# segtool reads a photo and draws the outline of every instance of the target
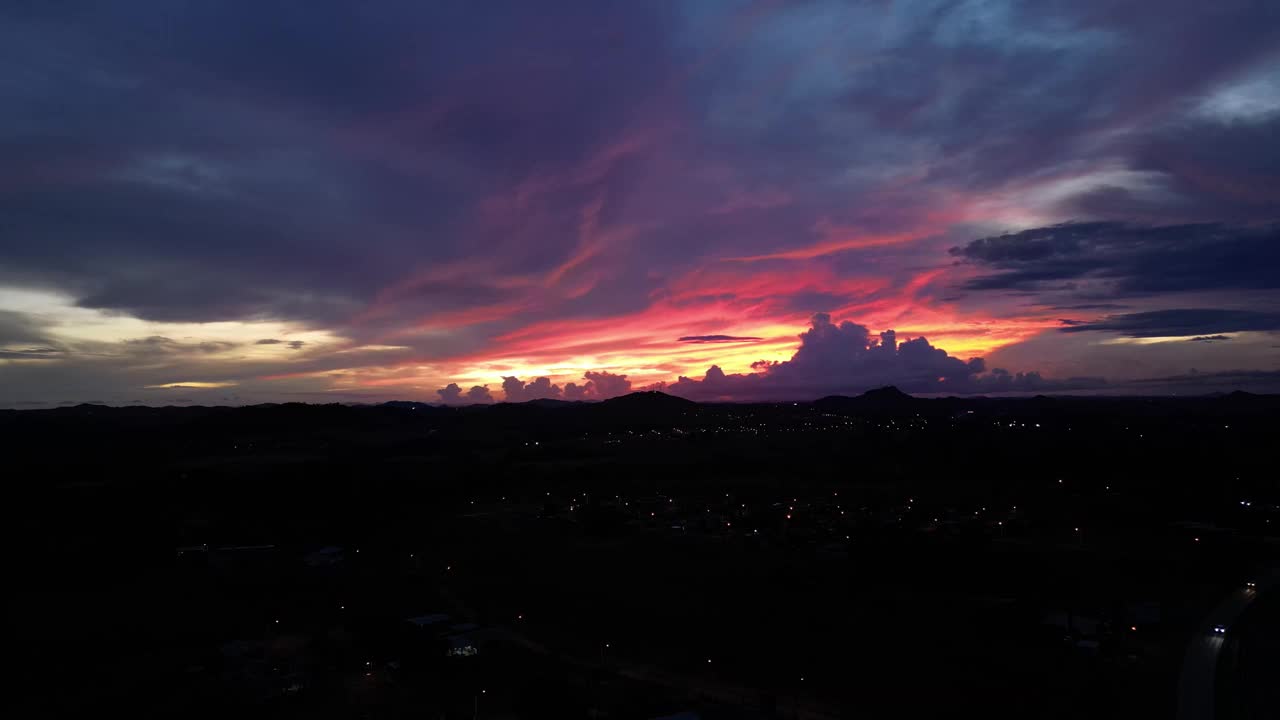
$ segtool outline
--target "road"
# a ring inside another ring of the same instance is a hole
[[[1215,713],[1214,685],[1218,660],[1233,626],[1243,612],[1261,593],[1273,590],[1280,582],[1280,570],[1274,570],[1255,579],[1256,588],[1249,589],[1243,586],[1229,594],[1208,616],[1190,640],[1185,656],[1179,683],[1177,716],[1179,720],[1213,720]],[[1213,632],[1214,625],[1220,625],[1227,627],[1227,635],[1221,635]]]
[[[569,665],[589,671],[598,668],[625,678],[664,687],[688,695],[699,696],[725,705],[750,708],[759,697],[758,689],[732,685],[707,678],[673,674],[659,668],[615,656],[610,657],[607,665],[588,658],[580,657],[549,647],[511,626],[493,626],[490,630],[504,641],[524,648],[533,653],[555,658]],[[793,696],[779,697],[778,714],[793,720],[837,720],[842,716],[835,710],[825,706],[812,699],[803,699]],[[458,595],[447,589],[442,589],[441,594],[462,616],[473,622],[478,622],[478,616]]]
[[[698,696],[726,705],[751,708],[760,694],[756,689],[731,685],[706,679],[673,674],[657,668],[620,658],[610,658],[606,668],[609,672],[633,680],[660,686],[689,695]],[[499,627],[494,630],[507,641],[519,645],[532,652],[554,657],[568,664],[585,668],[602,667],[595,662],[554,650],[511,628]],[[793,718],[797,720],[835,720],[840,716],[833,710],[819,705],[814,701],[807,701],[791,698],[779,698],[778,712],[780,716]]]

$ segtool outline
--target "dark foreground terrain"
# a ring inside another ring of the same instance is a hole
[[[801,404],[699,405],[659,394],[636,394],[596,404],[544,402],[456,409],[424,405],[119,408],[86,405],[46,411],[0,411],[7,495],[9,628],[16,716],[489,718],[832,717],[1161,718],[1208,709],[1211,718],[1262,718],[1280,707],[1270,669],[1276,661],[1280,509],[1276,448],[1280,398],[1241,394],[1199,398],[914,399],[890,390]]]

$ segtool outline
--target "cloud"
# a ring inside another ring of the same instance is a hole
[[[560,399],[562,395],[562,389],[557,385],[552,384],[548,377],[539,377],[526,384],[516,377],[508,376],[503,378],[502,386],[505,402],[523,402],[538,399]]]
[[[1109,316],[1104,319],[1088,322],[1073,321],[1067,327],[1058,328],[1060,332],[1072,333],[1081,332],[1111,332],[1134,338],[1196,336],[1232,332],[1259,331],[1280,331],[1280,313],[1271,312],[1200,308],[1196,309],[1171,309]]]
[[[1069,287],[1071,294],[1105,298],[1120,298],[1195,291],[1272,290],[1280,288],[1280,225],[1232,226],[1217,224],[1138,226],[1115,222],[1065,223],[977,239],[949,251],[953,256],[986,272],[969,279],[964,286],[972,290],[1052,290]]]
[[[442,403],[448,405],[475,404],[492,403],[493,399],[487,386],[473,386],[464,394],[460,386],[455,383],[449,383],[446,387],[436,390]]]
[[[692,343],[724,343],[755,342],[763,339],[759,337],[749,336],[715,335],[694,335],[692,336],[683,336],[678,339],[679,342]]]
[[[562,399],[570,401],[589,401],[602,400],[631,392],[632,384],[626,375],[616,374],[605,371],[586,371],[583,376],[584,383],[568,382],[562,387],[551,382],[550,378],[540,376],[527,384],[515,377],[504,377],[502,387],[506,402],[521,402],[537,399]]]
[[[990,393],[1015,392],[1062,392],[1076,390],[1090,390],[1106,388],[1110,385],[1103,377],[1077,377],[1061,379],[1045,379],[1036,371],[1012,373],[1002,368],[994,368],[987,374],[974,377],[969,392]]]
[[[1129,387],[1145,392],[1160,390],[1177,392],[1200,393],[1247,388],[1255,392],[1280,394],[1280,371],[1270,370],[1239,370],[1208,372],[1199,372],[1194,369],[1187,373],[1176,375],[1141,379],[1129,382]]]
[[[493,1],[482,8],[396,2],[373,13],[330,2],[257,7],[138,0],[71,11],[65,3],[0,3],[0,44],[25,62],[0,66],[0,105],[32,110],[0,117],[1,287],[40,289],[77,310],[100,309],[99,337],[164,336],[171,342],[107,348],[100,362],[84,360],[90,348],[57,335],[0,340],[4,353],[56,347],[60,362],[7,363],[0,384],[61,397],[69,377],[93,397],[186,376],[176,363],[200,363],[198,377],[271,377],[245,397],[270,397],[272,383],[298,392],[402,392],[475,376],[480,367],[555,368],[557,382],[603,366],[645,383],[716,363],[732,372],[759,358],[781,359],[776,332],[825,307],[882,327],[921,328],[946,348],[974,347],[958,333],[1018,333],[1006,300],[1015,293],[1039,306],[1126,305],[1063,309],[1057,313],[1230,305],[1215,298],[1128,304],[1114,301],[1192,291],[1226,297],[1275,291],[1276,246],[1256,223],[1274,219],[1278,171],[1275,52],[1280,35],[1270,4],[1168,0],[1157,13],[1109,2],[899,2],[629,3]],[[940,256],[955,241],[1073,218],[1115,221],[1044,256],[1019,257],[1016,246]],[[307,337],[306,353],[236,352],[211,342]],[[151,325],[225,322],[287,324],[232,337]],[[935,290],[966,282],[970,292],[956,304]],[[587,395],[586,381],[575,381],[560,392]],[[728,328],[743,335],[716,343],[711,334]],[[678,278],[723,279],[676,288]]]
[[[1115,303],[1079,303],[1081,304],[1061,305],[1055,306],[1051,309],[1058,310],[1117,310],[1126,309],[1126,305]]]
[[[235,386],[239,383],[230,381],[183,381],[144,386],[148,389],[164,389],[168,390],[175,389],[215,389]]]
[[[36,347],[15,347],[0,348],[0,359],[24,360],[41,359],[54,359],[62,356],[62,351],[58,348],[47,346],[38,346]]]
[[[1194,342],[1211,342],[1228,341],[1232,339],[1231,336],[1218,334],[1220,335],[1203,336],[1191,337],[1189,341]]]
[[[125,339],[121,343],[127,355],[138,356],[217,355],[239,347],[240,343],[221,340],[211,340],[186,342],[159,335],[153,335],[140,338]]]
[[[122,342],[127,346],[137,348],[165,350],[170,350],[181,345],[179,342],[165,336],[155,335],[138,338],[127,339]]]
[[[267,318],[341,325],[407,271],[457,258],[459,238],[482,234],[473,221],[483,198],[510,192],[512,182],[573,167],[637,119],[639,98],[651,98],[672,75],[667,13],[630,3],[599,7],[577,3],[551,10],[501,0],[490,14],[403,5],[380,13],[360,13],[324,2],[301,9],[176,8],[144,0],[127,8],[100,8],[88,14],[0,9],[0,43],[64,79],[60,91],[23,70],[0,70],[0,102],[48,110],[37,117],[0,121],[0,153],[8,159],[0,177],[0,207],[11,239],[0,256],[0,282],[12,278],[67,290],[81,304],[154,320],[199,322]],[[539,234],[537,243],[514,242],[490,264],[554,266],[566,250],[553,223],[577,213],[562,211],[578,198],[566,194],[529,226]],[[432,62],[407,63],[425,44],[435,48]],[[479,48],[503,48],[476,62]],[[163,90],[176,84],[188,89],[179,97]],[[129,37],[129,43],[103,43],[103,37]]]
[[[775,363],[764,362],[753,365],[756,373],[726,374],[720,367],[712,365],[701,380],[682,376],[675,382],[660,386],[667,392],[695,400],[802,400],[832,394],[854,394],[890,384],[911,393],[960,393],[1069,390],[1104,385],[1099,378],[1045,379],[1038,372],[1013,373],[997,368],[986,374],[983,358],[958,359],[920,337],[899,342],[893,329],[873,335],[866,326],[848,321],[834,323],[827,313],[813,315],[810,328],[800,335],[800,346],[789,360]]]
[[[460,404],[462,396],[462,389],[455,383],[450,383],[444,388],[437,390],[437,393],[444,404],[451,405]]]
[[[226,351],[237,347],[238,343],[227,341],[204,341],[199,343],[195,346],[200,352],[209,353],[217,353]]]
[[[0,310],[0,345],[10,343],[47,343],[47,330],[42,324],[28,314],[5,310]]]
[[[564,396],[566,400],[601,400],[626,394],[631,391],[632,384],[626,375],[620,375],[602,371],[587,371],[582,378],[587,381],[582,385],[567,383],[564,388]]]
[[[967,362],[950,356],[921,337],[899,343],[893,330],[884,331],[875,339],[865,326],[846,321],[836,325],[825,312],[813,316],[810,329],[800,335],[801,345],[790,360],[770,369],[768,376],[778,383],[799,386],[814,381],[833,386],[861,388],[895,384],[909,392],[920,392],[948,383],[961,384],[984,369],[980,357]]]
[[[270,338],[266,339],[260,339],[255,342],[256,345],[275,345],[284,343],[285,341],[279,339]]]

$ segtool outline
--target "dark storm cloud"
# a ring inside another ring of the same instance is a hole
[[[1133,169],[1158,175],[1164,183],[1163,193],[1135,194],[1122,188],[1100,188],[1072,200],[1068,206],[1075,214],[1103,218],[1124,218],[1158,222],[1179,218],[1231,220],[1241,222],[1275,221],[1280,201],[1280,144],[1274,141],[1280,134],[1280,112],[1255,116],[1220,118],[1206,112],[1196,117],[1169,122],[1136,139],[1130,155]],[[1280,73],[1279,65],[1272,71]]]
[[[1221,309],[1170,309],[1110,316],[1103,319],[1089,322],[1075,322],[1058,330],[1068,333],[1102,331],[1115,333],[1133,338],[1207,335],[1216,333],[1252,331],[1280,331],[1280,313]]]
[[[1051,307],[1055,310],[1119,310],[1124,309],[1128,306],[1116,303],[1080,303],[1082,304],[1059,305]]]
[[[952,255],[981,269],[993,271],[968,280],[966,287],[973,290],[1026,290],[1055,289],[1072,282],[1077,290],[1093,295],[1125,297],[1205,290],[1273,290],[1280,287],[1280,224],[1256,227],[1203,224],[1147,227],[1110,222],[1063,224],[977,239],[950,251]]]
[[[457,224],[482,198],[533,172],[571,167],[611,138],[638,100],[650,95],[666,70],[659,12],[630,3],[563,3],[549,9],[512,1],[479,13],[395,1],[366,9],[339,3],[183,6],[142,1],[114,8],[33,6],[0,11],[0,44],[21,61],[0,68],[5,105],[28,109],[0,120],[0,154],[11,159],[0,173],[0,210],[6,218],[0,281],[52,286],[71,291],[82,305],[158,320],[200,321],[269,318],[331,324],[346,320],[407,268],[471,254],[470,237],[456,235]],[[550,265],[561,255],[549,237],[542,247],[515,248],[489,261]],[[451,305],[448,299],[423,306],[425,311]]]
[[[748,189],[714,205],[764,210],[746,224],[739,212],[723,213],[697,234],[699,253],[717,249],[704,238],[732,229],[740,250],[812,224],[818,214],[842,215],[867,227],[901,225],[929,206],[929,191],[846,209],[850,189],[867,198],[881,189],[875,176],[851,188],[830,182],[851,166],[891,165],[921,146],[939,148],[941,161],[930,163],[929,188],[960,180],[972,187],[993,187],[1055,162],[1051,153],[1072,153],[1102,125],[1135,119],[1249,65],[1277,39],[1266,10],[1245,4],[1205,12],[1200,3],[1178,3],[1156,16],[1118,12],[1102,2],[978,8],[965,4],[903,5],[903,20],[866,37],[794,36],[804,19],[822,11],[875,28],[886,19],[876,7],[827,3],[764,7],[759,19],[711,8],[672,10],[638,2],[499,3],[478,14],[454,7],[392,2],[365,7],[336,3],[180,6],[160,1],[123,5],[10,7],[0,39],[22,62],[5,65],[6,104],[33,110],[0,123],[0,149],[10,161],[0,187],[26,187],[0,198],[15,243],[7,244],[5,275],[72,290],[81,304],[161,320],[277,318],[330,324],[344,322],[407,267],[471,256],[475,232],[462,224],[476,202],[517,180],[571,168],[618,139],[619,130],[688,102],[695,120],[691,138],[703,154],[742,143],[754,151],[733,154],[736,174],[760,186],[804,190],[798,209],[787,209],[791,193]],[[548,232],[535,249],[507,243],[514,265],[549,267],[569,249]],[[674,262],[690,247],[678,226],[650,240],[650,252]],[[869,71],[838,73],[823,59],[861,52],[871,40],[877,59]],[[557,199],[571,224],[589,195],[576,191]],[[457,291],[416,307],[427,312],[466,304]],[[1161,157],[1159,137],[1134,150],[1141,158]],[[716,48],[707,59],[688,54],[688,45]],[[849,143],[870,132],[881,142]]]
[[[748,336],[714,335],[699,335],[695,336],[683,336],[678,339],[679,342],[692,343],[726,343],[749,342],[759,341],[763,338],[758,337]]]
[[[744,100],[730,95],[723,111],[734,127],[763,125],[761,157],[775,152],[779,165],[791,166],[790,155],[808,164],[796,174],[831,163],[842,167],[892,164],[894,154],[929,156],[915,211],[928,208],[927,190],[950,186],[979,191],[1004,187],[1035,172],[1055,167],[1069,173],[1105,159],[1142,156],[1148,132],[1195,97],[1272,57],[1280,36],[1278,11],[1266,4],[1245,2],[1210,7],[1196,0],[1163,3],[1160,13],[1117,11],[1114,3],[1090,0],[1083,2],[896,3],[890,8],[832,2],[793,5],[781,14],[796,21],[818,8],[846,31],[806,38],[820,51],[792,58],[765,43],[781,39],[803,42],[780,29],[762,34],[755,63],[747,60],[737,74]],[[764,68],[776,66],[772,77],[805,78],[807,92],[791,94],[787,83],[760,86]],[[852,54],[865,72],[851,72],[839,60]],[[851,135],[879,137],[878,143],[847,143]],[[712,98],[728,94],[725,87],[709,88]],[[821,147],[825,156],[812,158],[805,151]]]

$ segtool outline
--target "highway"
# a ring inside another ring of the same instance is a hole
[[[507,641],[521,646],[532,652],[554,657],[565,663],[584,668],[600,667],[621,677],[661,686],[689,696],[701,697],[729,706],[753,708],[760,694],[756,689],[718,682],[705,678],[697,678],[673,674],[657,668],[620,658],[611,657],[607,665],[602,665],[590,660],[570,655],[550,648],[509,627],[498,627],[494,630]],[[791,697],[779,698],[778,714],[798,720],[836,720],[840,715],[834,710],[820,705],[815,701]]]
[[[1178,720],[1212,720],[1215,716],[1215,701],[1214,686],[1218,659],[1226,643],[1230,641],[1233,626],[1246,608],[1263,592],[1272,591],[1280,582],[1280,569],[1255,578],[1256,588],[1247,588],[1242,580],[1241,586],[1232,592],[1209,614],[1188,643],[1178,687]],[[1215,625],[1224,625],[1227,629],[1225,634],[1214,633]]]

